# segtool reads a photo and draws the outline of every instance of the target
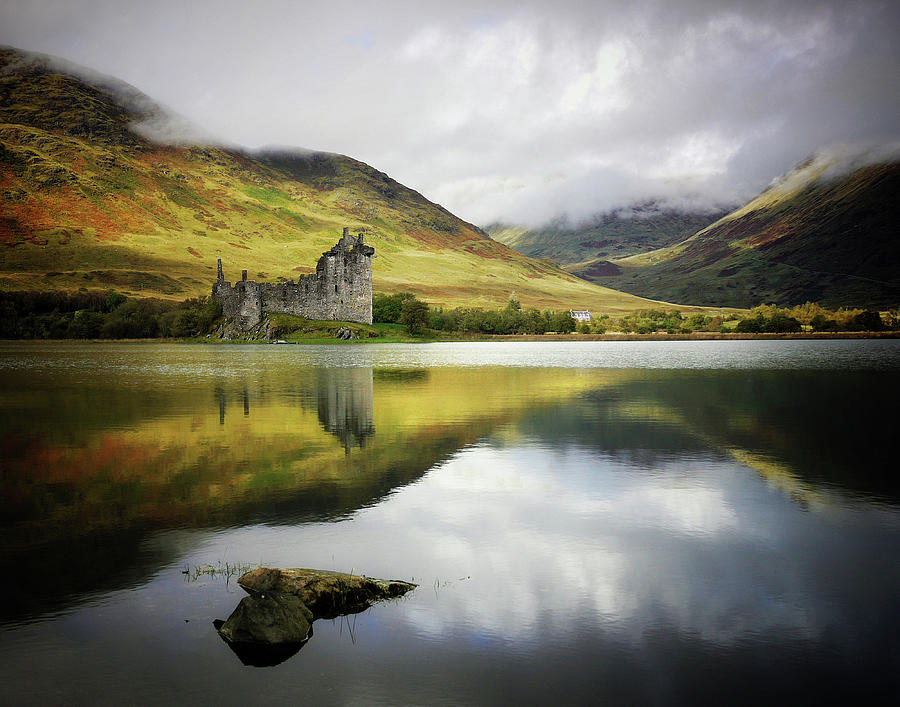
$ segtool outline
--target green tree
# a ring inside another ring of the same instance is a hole
[[[787,315],[782,312],[775,312],[772,316],[767,319],[763,325],[762,331],[772,333],[791,333],[801,331],[802,327],[801,323],[796,319]]]
[[[401,314],[399,319],[399,323],[405,326],[410,334],[417,335],[425,331],[429,321],[429,309],[426,303],[411,296],[407,299],[404,299],[401,306]]]
[[[833,319],[828,318],[822,313],[817,313],[811,319],[810,323],[814,331],[837,331],[839,327],[838,323]]]
[[[688,318],[683,329],[687,331],[702,330],[706,329],[709,325],[711,321],[709,317],[702,313],[695,313]]]
[[[744,319],[737,324],[735,331],[739,333],[789,333],[801,331],[802,325],[798,320],[771,306],[764,305],[751,311],[758,312],[756,316]],[[765,314],[766,311],[772,312],[769,315]]]
[[[402,306],[404,302],[414,298],[414,295],[410,293],[398,293],[393,295],[383,294],[376,294],[373,300],[373,321],[377,323],[399,323],[402,313]]]
[[[0,338],[16,338],[20,335],[19,327],[18,314],[14,303],[9,301],[2,301],[0,304]]]
[[[853,317],[850,323],[852,330],[859,331],[881,331],[885,328],[879,312],[871,310],[866,310]]]
[[[551,330],[561,333],[570,333],[575,331],[576,326],[576,322],[574,318],[573,319],[567,310],[553,313]]]
[[[69,335],[73,338],[95,338],[99,337],[104,321],[104,317],[101,313],[88,310],[79,310],[75,312],[72,322],[69,327]]]
[[[741,320],[735,328],[735,331],[739,333],[762,333],[766,320],[761,314],[760,316],[752,317]]]
[[[107,294],[104,304],[104,312],[113,312],[118,307],[125,302],[127,298],[122,294],[111,291]]]
[[[199,317],[197,311],[192,309],[188,309],[179,311],[172,324],[171,334],[172,336],[184,338],[193,336],[199,332]]]

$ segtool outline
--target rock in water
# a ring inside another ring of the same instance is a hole
[[[276,665],[295,654],[312,634],[311,622],[319,618],[330,618],[363,611],[377,601],[401,596],[418,585],[402,581],[374,579],[363,576],[321,570],[261,568],[244,574],[237,582],[251,596],[244,597],[226,621],[214,621],[214,625],[220,635],[245,665],[262,666]]]
[[[221,636],[231,643],[299,644],[304,642],[309,638],[313,615],[298,597],[290,594],[266,593],[244,597],[226,621],[217,627]]]
[[[244,574],[238,581],[239,585],[252,595],[284,594],[298,597],[312,613],[315,618],[333,618],[342,615],[361,612],[379,600],[395,598],[403,595],[418,586],[404,581],[375,579],[359,575],[312,569],[281,569],[261,568]]]

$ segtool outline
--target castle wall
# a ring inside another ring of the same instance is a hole
[[[220,260],[217,279],[212,291],[213,298],[220,302],[225,316],[236,320],[243,329],[257,325],[266,313],[285,313],[312,319],[372,323],[372,257],[374,249],[364,244],[363,234],[353,238],[345,227],[343,236],[334,247],[321,255],[314,274],[301,276],[298,280],[279,284],[259,283],[244,279],[232,285],[224,279]]]

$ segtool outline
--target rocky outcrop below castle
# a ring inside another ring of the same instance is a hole
[[[337,245],[321,255],[314,274],[300,276],[298,280],[277,284],[264,283],[248,280],[246,270],[242,270],[242,279],[233,285],[225,280],[221,260],[219,258],[217,278],[212,290],[212,298],[220,303],[226,320],[235,331],[242,332],[252,331],[264,324],[266,314],[283,313],[318,320],[328,320],[372,324],[372,257],[375,249],[366,245],[362,232],[355,238],[346,227]]]
[[[400,597],[418,586],[404,581],[375,579],[359,575],[322,570],[261,568],[242,575],[237,582],[250,596],[244,597],[226,621],[214,621],[217,631],[245,664],[261,666],[277,664],[295,654],[312,637],[312,623],[318,618],[334,618],[363,611],[378,601]]]
[[[235,318],[225,318],[207,338],[215,338],[226,340],[272,342],[289,338],[305,338],[355,340],[375,337],[373,330],[369,327],[343,322],[332,323],[303,319],[298,319],[286,322],[273,323],[269,314],[263,314],[261,322],[246,328]]]

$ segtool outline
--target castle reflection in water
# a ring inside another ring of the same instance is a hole
[[[314,377],[310,379],[311,389],[305,390],[301,400],[303,406],[314,403],[320,423],[325,430],[339,439],[348,455],[353,447],[364,448],[367,439],[375,434],[373,395],[373,372],[371,368],[323,368],[316,370]],[[219,409],[219,422],[224,425],[228,404],[237,401],[225,391],[225,387],[217,386],[215,396]],[[251,392],[244,385],[239,398],[244,417],[250,415]]]

